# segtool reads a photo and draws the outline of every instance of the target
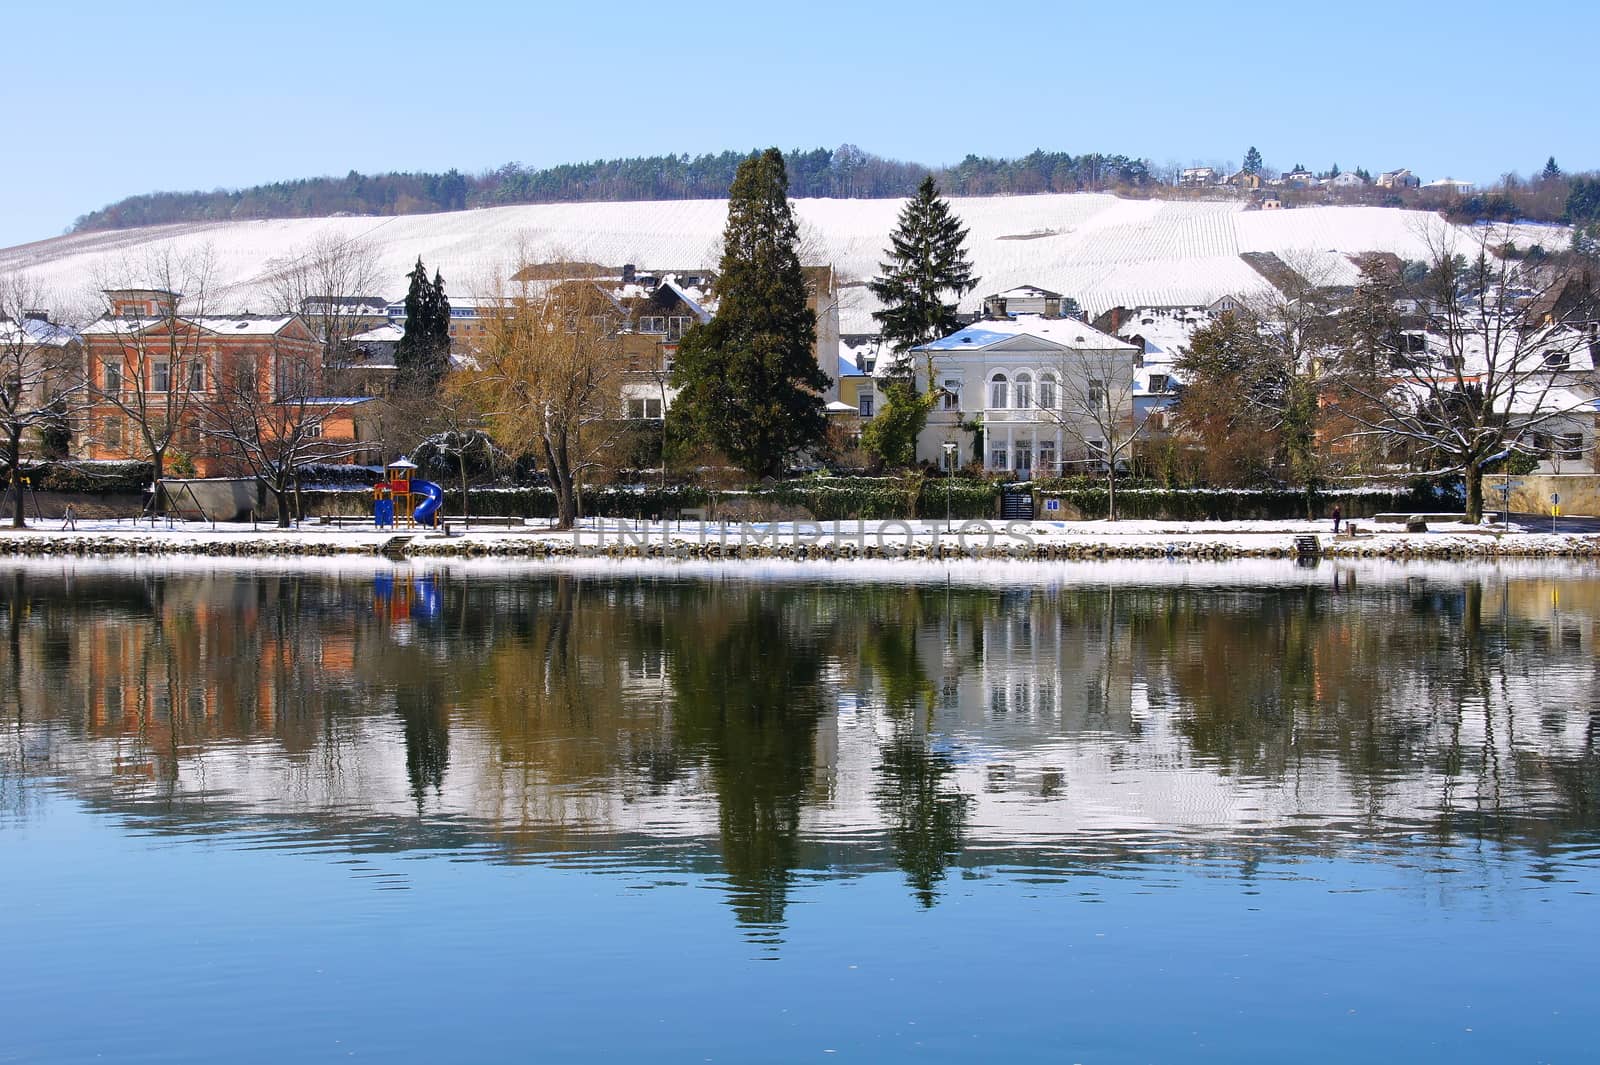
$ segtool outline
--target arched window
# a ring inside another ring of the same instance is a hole
[[[1019,409],[1028,409],[1032,404],[1032,378],[1031,374],[1024,372],[1017,375],[1015,385],[1015,406]]]
[[[990,409],[1006,409],[1008,405],[1008,389],[1006,376],[1002,373],[997,373],[991,379]]]
[[[1046,373],[1041,376],[1039,386],[1038,404],[1041,409],[1053,410],[1057,405],[1057,383],[1054,374]]]

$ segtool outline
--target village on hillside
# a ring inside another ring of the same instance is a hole
[[[1264,175],[1259,162],[1228,175],[1200,166],[1177,175],[1181,187],[1234,189],[1242,202],[1156,205],[1087,195],[987,201],[943,200],[930,179],[892,223],[878,210],[875,235],[852,204],[819,226],[784,199],[789,259],[740,261],[731,241],[720,258],[614,261],[528,250],[467,286],[446,283],[437,257],[396,278],[394,251],[346,228],[300,229],[307,241],[250,256],[251,241],[219,246],[228,231],[152,240],[115,256],[77,236],[30,263],[8,262],[0,339],[11,384],[1,416],[11,514],[22,521],[25,488],[93,479],[93,470],[136,466],[147,483],[228,479],[254,484],[260,511],[305,517],[307,486],[369,486],[389,461],[408,455],[460,496],[491,485],[548,486],[563,524],[580,516],[586,494],[613,487],[728,486],[743,479],[952,477],[1001,486],[1074,487],[1080,516],[1118,516],[1120,492],[1278,492],[1309,517],[1343,492],[1419,484],[1474,522],[1490,510],[1543,511],[1547,482],[1531,480],[1516,498],[1485,499],[1484,476],[1565,477],[1570,507],[1594,507],[1600,325],[1595,260],[1561,227],[1457,225],[1436,214],[1377,208],[1304,208],[1310,228],[1259,228],[1250,213],[1281,211],[1288,189],[1419,186],[1411,172]],[[605,229],[613,255],[670,246],[606,224],[608,205],[562,206],[567,226]],[[100,304],[75,320],[51,311],[45,287],[73,279]],[[1174,253],[1162,235],[1211,232],[1223,223],[1231,233]],[[1071,231],[1027,225],[1046,199]],[[965,210],[981,220],[982,237],[971,239]]]

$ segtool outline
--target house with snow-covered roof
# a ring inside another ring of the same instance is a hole
[[[200,476],[229,476],[242,472],[217,423],[226,408],[253,407],[261,433],[314,432],[329,459],[365,460],[358,443],[371,435],[361,418],[370,396],[331,397],[325,392],[321,341],[299,314],[215,314],[185,311],[183,294],[157,289],[107,289],[108,311],[82,330],[84,372],[90,403],[76,443],[79,456],[100,461],[149,458],[149,433],[167,443],[166,459],[188,458]]]
[[[1025,315],[981,320],[939,340],[911,349],[911,371],[918,389],[935,388],[939,397],[917,442],[917,460],[943,466],[946,444],[954,444],[962,465],[973,460],[990,472],[1007,471],[1020,478],[1055,475],[1064,469],[1093,468],[1105,460],[1106,441],[1095,420],[1081,414],[1086,403],[1104,408],[1115,426],[1132,427],[1135,415],[1131,401],[1138,348],[1076,319]],[[894,368],[880,364],[879,375],[892,373]]]

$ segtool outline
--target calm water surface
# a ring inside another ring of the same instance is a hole
[[[887,1062],[1593,1061],[1600,976],[1599,570],[1558,566],[1452,568],[1269,564],[1022,567],[368,568],[340,573],[282,567],[57,563],[0,568],[0,1062],[163,1061]]]

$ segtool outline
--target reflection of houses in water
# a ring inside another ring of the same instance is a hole
[[[849,594],[820,587],[785,593],[821,666],[813,674],[830,708],[810,731],[719,730],[719,715],[740,715],[738,678],[760,668],[763,642],[737,643],[761,598],[699,589],[687,600],[634,585],[523,580],[441,584],[442,609],[408,644],[392,639],[390,612],[373,610],[372,583],[228,577],[119,582],[78,608],[58,585],[41,588],[21,635],[23,673],[39,697],[24,712],[47,728],[52,769],[86,792],[142,796],[155,776],[164,797],[318,825],[320,831],[406,843],[424,792],[427,812],[511,853],[610,850],[668,844],[710,856],[723,847],[729,766],[753,749],[804,736],[804,780],[796,789],[801,845],[772,859],[837,868],[874,867],[923,826],[934,841],[913,857],[938,862],[950,837],[964,841],[970,863],[1002,851],[1037,851],[1036,861],[1068,864],[1101,846],[1220,844],[1244,849],[1276,836],[1326,848],[1389,829],[1531,808],[1567,810],[1576,825],[1594,821],[1572,789],[1594,765],[1595,619],[1600,613],[1600,582],[1540,579],[1368,581],[1357,596],[1320,587],[1180,595],[1102,587],[958,594],[881,592],[869,617]],[[694,683],[731,676],[728,705],[703,708],[699,723],[721,746],[721,778],[705,748],[684,743],[682,657],[700,648],[662,640],[672,624],[695,636],[715,613],[720,637],[752,658],[708,657]],[[1191,669],[1230,654],[1243,664],[1273,658],[1250,678]],[[895,803],[894,786],[930,791]]]

